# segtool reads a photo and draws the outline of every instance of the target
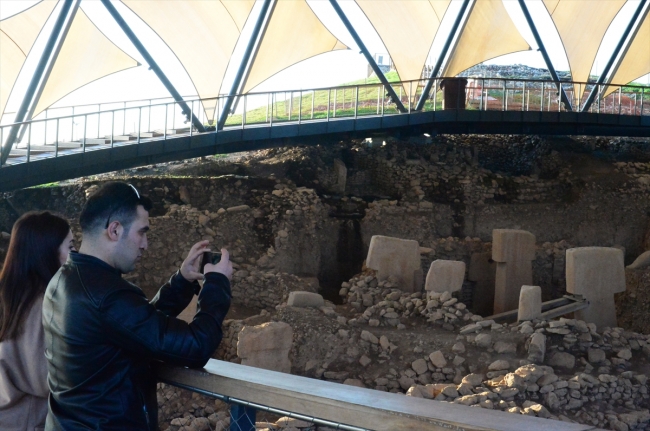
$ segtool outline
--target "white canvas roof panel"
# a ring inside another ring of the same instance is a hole
[[[316,16],[305,0],[285,0],[276,2],[271,18],[245,84],[243,93],[247,93],[265,80],[286,68],[301,61],[325,52],[348,48],[332,35]]]
[[[474,5],[443,74],[445,76],[453,76],[474,65],[496,57],[514,52],[530,49],[528,43],[523,39],[503,5],[502,0],[477,0]]]
[[[95,26],[80,8],[76,14],[34,112],[34,117],[63,97],[80,87],[107,75],[138,65],[137,61],[130,57],[116,46],[102,33]]]
[[[3,112],[12,89],[26,58],[45,23],[56,5],[56,1],[43,1],[20,13],[0,21],[0,63],[2,67],[0,75],[0,117]]]

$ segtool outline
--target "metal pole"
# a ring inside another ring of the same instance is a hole
[[[275,7],[275,3],[271,0],[264,0],[261,10],[242,59],[228,95],[226,99],[220,116],[216,128],[218,130],[222,129],[229,114],[238,91],[245,81],[245,73],[250,62],[251,66],[257,52],[253,52],[257,44],[261,39]]]
[[[554,68],[552,63],[534,23],[524,0],[518,0],[520,6],[532,33],[549,71],[556,85],[562,101],[565,105],[566,111],[572,111],[571,104],[560,83],[560,80]]]
[[[642,10],[646,3],[646,0],[641,0],[638,6],[628,24],[604,69],[590,93],[581,110],[583,112],[588,110],[593,102],[597,93],[596,89],[600,85],[604,83],[614,63],[633,28]],[[644,16],[647,15],[649,8],[645,11]],[[623,54],[620,58],[621,60],[624,56]],[[613,75],[615,74],[615,69]],[[641,20],[643,20],[642,16]]]
[[[181,108],[182,112],[186,115],[188,121],[191,121],[199,132],[206,132],[202,124],[192,112],[181,96],[153,58],[113,5],[110,0],[101,0],[101,2],[137,50],[160,80],[161,82]]]
[[[425,86],[414,111],[418,111],[422,110],[428,97],[430,91],[445,58],[446,57],[452,42],[457,32],[463,17],[468,6],[469,6],[470,0],[464,0],[463,3],[450,32],[428,80]],[[435,99],[434,101],[434,107],[435,105]]]
[[[20,123],[30,119],[41,95],[57,57],[80,3],[80,0],[62,0],[62,5],[44,49],[25,94],[21,104],[16,113],[14,123]],[[13,145],[17,140],[18,134],[23,125],[15,124],[10,130],[3,146],[2,154],[0,160],[0,165],[5,163]]]
[[[336,0],[329,0],[332,6],[342,22],[345,26],[380,81],[385,87],[392,99],[395,103],[398,110],[402,113],[407,113],[406,109],[397,96],[394,90],[387,80],[385,76],[372,57],[361,39],[352,25],[349,21]]]

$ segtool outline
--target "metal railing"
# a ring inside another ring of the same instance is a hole
[[[331,429],[354,431],[397,431],[416,430],[427,431],[454,430],[513,431],[546,429],[557,431],[580,431],[597,430],[594,426],[565,422],[460,405],[346,385],[235,364],[211,359],[203,370],[157,365],[156,372],[159,381],[223,401],[230,405],[229,429],[236,431],[254,431],[256,412],[291,417]]]
[[[142,101],[120,102],[118,108],[104,109],[114,103],[88,105],[66,108],[75,110],[71,115],[56,116],[52,109],[45,118],[0,126],[0,142],[4,143],[12,127],[22,127],[21,141],[13,145],[9,154],[2,154],[9,165],[97,149],[138,143],[147,140],[197,134],[175,101],[154,102],[155,98]],[[373,116],[410,115],[422,93],[426,79],[391,83],[397,95],[407,110],[407,114],[401,114],[381,83],[362,84],[304,90],[251,93],[235,96],[239,98],[238,109],[227,117],[224,129],[275,126],[288,123],[301,123]],[[469,78],[464,91],[441,90],[458,84],[454,79],[440,78],[435,80],[431,93],[424,105],[423,112],[453,109],[488,111],[561,112],[567,110],[560,101],[556,85],[553,81],[545,81],[497,78]],[[650,115],[650,86],[599,86],[597,98],[588,112],[622,115],[643,116]],[[218,118],[228,96],[185,100],[191,111],[207,128],[208,132],[216,132],[212,119]],[[563,87],[574,107],[581,106],[594,84],[563,82]],[[606,89],[615,90],[605,96]],[[7,146],[3,145],[2,151],[7,152]]]

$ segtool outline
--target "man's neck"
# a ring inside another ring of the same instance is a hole
[[[84,239],[79,249],[79,253],[91,256],[101,260],[111,266],[115,268],[115,265],[112,258],[111,253],[99,246],[93,241]]]

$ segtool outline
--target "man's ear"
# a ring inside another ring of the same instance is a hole
[[[106,230],[106,233],[108,237],[111,241],[117,241],[119,240],[123,230],[123,227],[120,222],[116,220],[116,221],[111,222]]]

